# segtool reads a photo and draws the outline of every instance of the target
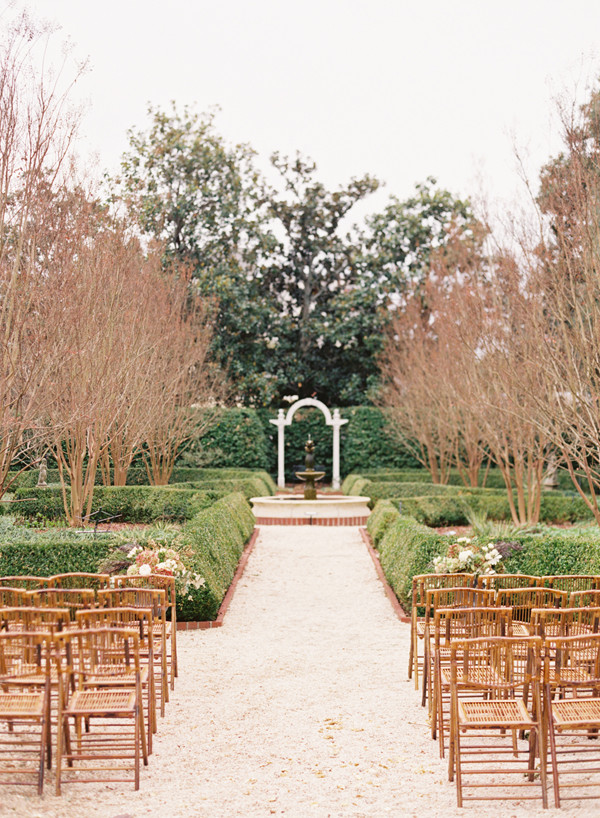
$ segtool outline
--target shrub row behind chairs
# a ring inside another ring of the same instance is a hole
[[[174,578],[161,575],[112,577],[98,574],[74,573],[45,577],[0,577],[0,720],[5,726],[0,743],[0,757],[8,760],[0,772],[0,783],[26,783],[22,777],[32,773],[31,754],[36,755],[35,778],[40,795],[43,787],[44,761],[50,769],[52,756],[50,712],[53,703],[57,714],[57,737],[56,792],[66,780],[81,783],[93,780],[113,781],[130,780],[105,776],[119,774],[114,759],[128,760],[133,765],[135,789],[139,787],[140,757],[146,765],[152,749],[152,734],[157,730],[156,699],[158,690],[162,715],[177,672],[176,635],[176,599]],[[101,759],[110,763],[94,766]],[[76,737],[71,739],[71,723]]]
[[[598,738],[600,722],[600,576],[525,577],[521,575],[498,575],[476,579],[471,575],[422,575],[413,582],[413,612],[409,674],[418,670],[416,647],[420,629],[425,646],[423,666],[423,704],[428,691],[433,738],[439,729],[440,753],[444,753],[444,726],[443,695],[450,703],[449,779],[456,778],[458,806],[463,806],[464,770],[469,769],[476,799],[483,788],[485,800],[492,798],[490,788],[503,787],[508,767],[517,778],[507,793],[504,788],[499,797],[530,798],[521,788],[541,783],[541,791],[537,795],[547,807],[546,757],[549,744],[556,807],[561,805],[561,787],[580,786],[597,788],[574,797],[599,797],[600,780],[588,780],[591,775],[600,771],[597,744],[580,738]],[[518,737],[528,735],[526,770],[518,759]],[[421,621],[415,614],[423,599],[426,614]],[[476,744],[466,748],[467,735],[474,733]],[[577,784],[565,783],[567,775],[580,778]],[[490,766],[500,753],[501,763]],[[503,745],[506,737],[510,740],[508,749]],[[495,779],[502,774],[502,785]]]

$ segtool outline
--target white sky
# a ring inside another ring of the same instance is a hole
[[[600,1],[596,0],[303,0],[100,0],[28,0],[27,8],[62,25],[62,33],[73,40],[77,57],[90,57],[91,69],[76,88],[91,104],[83,124],[89,147],[98,152],[100,168],[114,169],[127,145],[126,130],[133,125],[145,127],[147,102],[166,108],[172,98],[180,105],[195,103],[199,112],[219,104],[216,128],[231,142],[249,142],[259,153],[265,166],[271,151],[294,154],[297,148],[317,162],[321,179],[332,188],[368,171],[387,183],[384,191],[371,198],[368,210],[383,208],[388,195],[409,196],[415,183],[433,174],[443,186],[462,196],[477,193],[482,184],[492,197],[510,197],[518,186],[513,143],[528,152],[532,175],[559,146],[553,99],[561,91],[584,100],[589,82],[600,76]]]

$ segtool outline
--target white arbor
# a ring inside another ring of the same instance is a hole
[[[287,411],[279,408],[278,418],[269,420],[272,424],[278,427],[278,479],[277,484],[279,488],[285,488],[285,427],[290,425],[297,410],[303,407],[309,406],[317,408],[322,412],[325,418],[326,424],[333,427],[333,453],[332,476],[332,487],[337,490],[340,486],[340,450],[339,433],[340,427],[349,421],[340,417],[339,409],[334,409],[332,415],[328,407],[320,401],[312,398],[305,398],[295,402]]]

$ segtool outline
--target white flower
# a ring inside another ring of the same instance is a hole
[[[152,573],[152,569],[150,565],[148,564],[144,564],[139,567],[139,571],[138,572],[140,576],[147,576],[151,574]]]
[[[130,559],[135,557],[135,556],[141,548],[138,546],[133,546],[133,547],[128,553],[126,557]]]
[[[461,563],[466,563],[473,557],[473,553],[472,549],[466,549],[459,552],[458,558]]]
[[[454,542],[459,543],[466,543],[470,542],[470,538],[466,537],[463,537],[459,538]]]

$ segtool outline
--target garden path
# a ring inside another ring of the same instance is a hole
[[[0,791],[0,815],[55,818],[168,816],[174,818],[263,818],[274,814],[298,818],[378,816],[497,816],[499,812],[511,818],[549,814],[532,806],[485,804],[463,810],[456,809],[455,787],[447,781],[445,762],[439,760],[437,746],[429,739],[425,713],[406,674],[409,626],[398,621],[386,597],[357,528],[263,527],[221,629],[180,632],[180,675],[165,718],[161,722],[149,768],[143,771],[140,791],[124,790],[121,785],[69,787],[61,799],[53,797],[51,777],[42,800],[32,793]],[[562,810],[570,816],[591,815],[590,806]]]

